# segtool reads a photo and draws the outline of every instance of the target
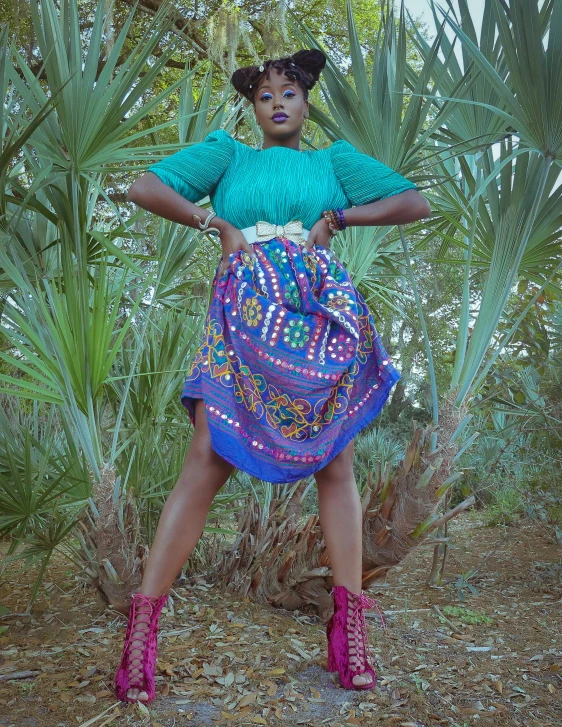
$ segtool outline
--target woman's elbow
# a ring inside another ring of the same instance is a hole
[[[140,189],[140,184],[139,186],[140,178],[132,184],[127,191],[127,201],[135,203],[139,199]]]
[[[431,217],[432,211],[431,206],[428,200],[424,196],[420,195],[423,201],[421,203],[420,201],[421,207],[420,219]]]
[[[153,180],[155,179],[159,181],[155,174],[146,171],[141,177],[136,180],[129,188],[127,192],[127,200],[134,203],[138,203],[145,196],[147,192],[150,192],[150,187],[154,188]]]
[[[415,214],[415,219],[423,219],[431,216],[431,206],[428,200],[420,193],[416,190],[410,190],[412,198],[411,202],[413,209],[411,209],[412,213]]]

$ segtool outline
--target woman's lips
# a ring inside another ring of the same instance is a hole
[[[272,118],[273,121],[278,123],[284,121],[289,117],[285,115],[274,115]]]

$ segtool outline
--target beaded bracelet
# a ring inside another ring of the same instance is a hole
[[[322,214],[327,223],[330,230],[331,235],[334,236],[337,232],[346,228],[347,227],[343,213],[343,211],[340,207],[335,210],[332,209],[328,210],[324,210]]]

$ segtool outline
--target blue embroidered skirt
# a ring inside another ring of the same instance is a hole
[[[289,483],[308,476],[325,466],[379,413],[400,375],[387,355],[363,297],[354,286],[346,269],[331,250],[317,245],[307,252],[301,244],[281,236],[252,244],[257,261],[241,250],[230,255],[230,264],[221,276],[217,265],[212,285],[212,300],[206,316],[204,336],[188,371],[181,398],[191,420],[195,424],[195,399],[204,399],[213,450],[234,466],[264,480],[277,483]]]

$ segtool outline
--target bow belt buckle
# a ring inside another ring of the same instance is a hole
[[[301,220],[292,220],[284,225],[278,225],[265,221],[261,220],[256,222],[256,241],[266,241],[276,237],[282,237],[290,240],[298,244],[302,245],[307,241],[303,235],[303,225]]]

